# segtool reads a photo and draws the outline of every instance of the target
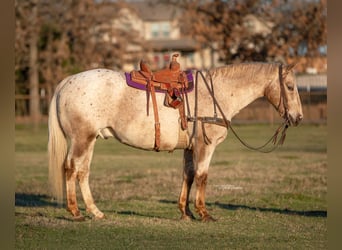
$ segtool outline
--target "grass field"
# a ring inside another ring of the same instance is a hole
[[[219,146],[214,154],[210,168],[206,199],[208,209],[217,222],[209,223],[179,221],[180,214],[176,205],[181,186],[182,166],[182,151],[167,153],[146,152],[128,147],[113,140],[99,140],[96,145],[93,161],[91,168],[90,183],[97,205],[106,215],[105,220],[94,220],[88,215],[85,222],[74,222],[65,208],[58,207],[49,196],[47,181],[47,127],[43,126],[37,130],[25,125],[17,125],[15,142],[16,150],[15,249],[327,249],[327,149],[326,145],[327,129],[326,125],[304,125],[289,129],[284,146],[269,154],[256,153],[244,148],[230,133],[224,143]],[[251,144],[260,145],[271,136],[275,128],[268,125],[241,125],[236,127],[237,132]],[[78,200],[82,213],[86,214],[84,205],[78,189]],[[193,211],[194,188],[191,194],[191,207]]]

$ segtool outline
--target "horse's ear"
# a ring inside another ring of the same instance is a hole
[[[290,63],[292,64],[284,65],[283,64],[283,68],[282,75],[284,77],[286,77],[289,72],[298,64],[296,63]]]
[[[292,63],[286,66],[286,71],[288,71],[288,72],[292,70],[297,64],[297,61],[296,63]]]

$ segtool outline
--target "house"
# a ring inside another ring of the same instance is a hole
[[[143,43],[134,45],[130,44],[127,49],[125,57],[126,59],[122,69],[126,72],[138,67],[140,58],[144,58],[149,63],[152,70],[160,69],[166,66],[170,61],[171,55],[178,52],[181,56],[178,60],[184,69],[208,68],[219,65],[218,56],[214,58],[217,60],[213,63],[209,49],[200,50],[199,45],[194,39],[181,31],[181,26],[179,23],[181,20],[182,14],[180,9],[175,8],[162,4],[151,4],[144,2],[136,1],[138,2],[130,2],[129,6],[123,7],[119,10],[120,14],[120,18],[113,23],[116,27],[133,27],[132,31],[143,40]],[[139,61],[137,55],[140,55]]]

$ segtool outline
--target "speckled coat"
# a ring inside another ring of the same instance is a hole
[[[67,207],[76,221],[84,218],[79,211],[76,198],[76,180],[78,180],[87,211],[91,212],[96,218],[101,218],[105,215],[96,207],[89,186],[89,171],[95,142],[97,138],[105,138],[114,137],[123,143],[134,147],[146,150],[153,150],[155,141],[154,124],[154,116],[146,114],[146,92],[126,86],[124,72],[117,72],[107,69],[94,69],[70,76],[63,80],[57,87],[51,102],[49,114],[49,175],[53,194],[59,202],[63,202],[63,188],[66,188]],[[301,105],[291,65],[285,66],[269,63],[251,63],[225,66],[211,70],[206,74],[206,78],[211,75],[215,91],[215,97],[222,108],[226,117],[229,121],[243,108],[258,98],[265,96],[282,116],[286,113],[291,125],[296,125],[303,117]],[[205,206],[205,194],[209,165],[216,146],[227,137],[227,128],[211,124],[205,124],[206,135],[212,143],[206,144],[200,131],[201,125],[195,137],[190,141],[190,136],[193,130],[193,124],[189,122],[187,131],[181,131],[178,110],[163,105],[165,95],[157,93],[157,98],[160,126],[160,151],[172,151],[176,149],[184,149],[184,171],[182,188],[178,203],[183,219],[194,219],[193,215],[189,208],[189,193],[194,180],[196,184],[195,208],[203,221],[213,220]],[[213,101],[203,82],[198,80],[198,116],[213,116]],[[280,78],[284,81],[286,106],[279,105],[281,101]],[[193,114],[195,97],[193,92],[188,94],[190,110]],[[151,109],[149,113],[153,114],[152,105],[148,105]],[[281,67],[283,74],[278,74]]]

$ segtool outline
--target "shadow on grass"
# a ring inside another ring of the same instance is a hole
[[[15,206],[28,207],[41,207],[50,206],[57,207],[59,206],[56,202],[50,201],[51,199],[49,196],[45,195],[35,194],[19,193],[15,193]]]
[[[130,216],[134,216],[150,218],[163,219],[165,219],[165,217],[158,216],[150,214],[144,214],[133,211],[129,211],[125,210],[127,211],[114,211],[116,214]],[[111,212],[113,212],[112,210]]]
[[[327,211],[320,210],[316,210],[302,211],[288,209],[270,208],[256,207],[244,205],[227,204],[219,203],[221,202],[217,202],[213,203],[206,203],[207,206],[216,206],[223,209],[232,210],[244,209],[247,210],[265,212],[269,212],[282,214],[289,215],[295,215],[309,217],[322,217],[326,218],[327,216]],[[175,204],[178,202],[165,200],[161,200],[158,202],[165,203]]]
[[[57,204],[57,202],[51,201],[51,197],[47,195],[34,194],[20,193],[15,193],[15,206],[22,207],[47,207],[64,208],[64,205]],[[51,217],[49,216],[48,216],[42,212],[25,213],[19,212],[15,212],[16,217],[17,216],[25,216],[46,217]],[[54,218],[61,220],[72,222],[78,221],[69,214],[67,211],[65,216],[57,216]],[[91,216],[85,215],[83,220],[79,220],[81,221],[86,220],[91,220],[92,218]],[[86,209],[80,208],[79,210],[84,213]]]
[[[47,196],[49,195],[40,194],[15,193],[15,206],[22,207],[51,207],[62,208],[65,206],[57,204],[57,202],[51,201],[51,197]],[[160,219],[166,219],[163,217],[150,214],[145,214],[133,211],[123,210],[125,211],[102,210],[105,214],[108,213],[116,213],[116,214],[129,216],[146,217]],[[57,216],[56,219],[58,219],[73,222],[76,220],[68,213],[66,213],[66,216]],[[79,209],[84,217],[84,220],[89,220],[93,217],[84,214],[85,210],[84,208],[79,208]],[[18,216],[22,215],[27,217],[27,213],[22,213],[16,212],[17,217]],[[33,215],[45,217],[43,213],[38,212]]]
[[[319,210],[313,210],[303,211],[287,209],[258,207],[255,207],[246,205],[226,204],[218,202],[213,203],[206,203],[208,207],[212,206],[216,206],[223,209],[230,210],[237,210],[242,209],[254,211],[267,212],[277,213],[281,214],[302,216],[309,217],[322,217],[327,218],[327,211]],[[44,207],[48,206],[55,207],[60,207],[56,202],[50,201],[50,197],[46,195],[35,194],[15,193],[15,206],[28,207]],[[147,214],[138,213],[133,211],[113,211],[118,214],[125,215],[130,215],[142,217],[149,217],[158,218],[162,219],[163,217]],[[176,201],[163,200],[159,200],[160,203],[173,204],[177,204]]]
[[[288,208],[283,209],[275,208],[270,208],[256,207],[244,205],[225,204],[217,202],[212,204],[221,208],[229,210],[234,210],[243,209],[255,211],[276,213],[288,215],[294,215],[310,217],[327,217],[327,211],[317,210],[302,211],[287,209]]]

